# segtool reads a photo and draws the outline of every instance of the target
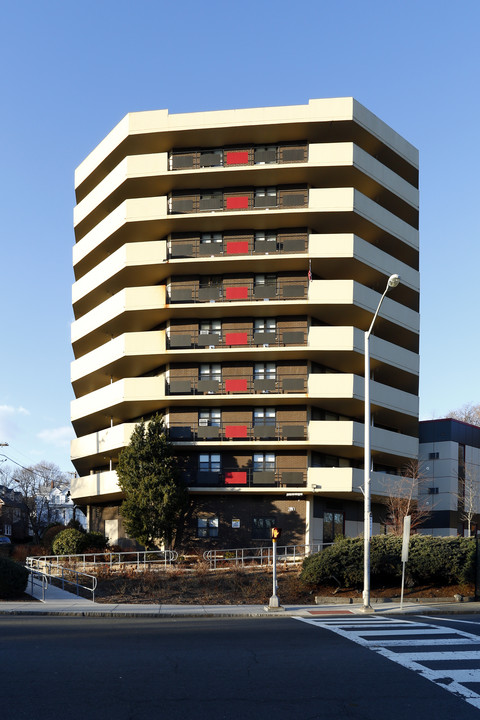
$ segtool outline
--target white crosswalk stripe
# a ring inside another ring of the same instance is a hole
[[[480,668],[455,667],[453,663],[480,662],[480,636],[455,628],[438,625],[430,622],[426,623],[376,616],[378,617],[320,618],[294,618],[300,621],[316,627],[330,630],[343,637],[374,651],[382,656],[415,672],[480,709]],[[467,685],[478,683],[478,687],[473,689]]]

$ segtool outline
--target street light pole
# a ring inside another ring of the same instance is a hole
[[[371,488],[370,484],[371,454],[370,426],[371,420],[370,397],[370,349],[369,340],[376,319],[384,299],[389,289],[397,287],[400,282],[399,274],[393,274],[389,278],[385,289],[381,297],[369,328],[365,333],[364,344],[364,579],[363,602],[363,611],[368,612],[372,610],[370,602],[370,543],[372,518],[371,513]]]

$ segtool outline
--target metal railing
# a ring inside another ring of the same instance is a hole
[[[187,423],[180,421],[170,421],[168,427],[169,438],[173,441],[187,441],[191,442],[215,440],[222,441],[243,441],[268,440],[277,441],[298,440],[307,441],[307,423],[306,418],[301,420],[284,420],[280,422],[268,422],[267,418],[264,424],[259,421],[255,424],[250,421],[222,422],[202,425],[198,422]]]
[[[248,188],[244,190],[220,190],[210,193],[191,192],[187,193],[172,193],[168,199],[168,214],[187,214],[217,211],[223,212],[227,211],[242,212],[247,210],[278,209],[308,208],[308,189],[304,187],[285,189],[277,187],[274,193],[261,195],[252,188]]]
[[[305,469],[292,468],[272,469],[266,468],[262,470],[249,467],[225,467],[216,469],[213,467],[205,468],[189,475],[188,486],[221,487],[231,486],[256,487],[266,486],[275,487],[306,487],[307,473]]]
[[[223,563],[243,567],[246,563],[260,565],[273,565],[273,549],[271,545],[265,547],[218,549],[204,551],[203,558],[210,563],[210,569],[216,569],[218,564]],[[307,556],[321,551],[332,543],[315,543],[317,544],[302,545],[281,546],[277,548],[277,562],[288,562],[294,564],[300,562]]]
[[[254,394],[264,394],[268,393],[285,394],[292,392],[297,393],[305,393],[307,389],[307,374],[286,374],[275,376],[264,375],[263,377],[256,377],[252,374],[248,375],[238,374],[234,376],[222,375],[221,374],[204,376],[196,374],[172,376],[167,383],[167,391],[168,395],[187,394],[197,394],[201,395],[208,394],[231,395],[241,393]]]
[[[175,282],[171,285],[168,295],[168,302],[172,304],[227,302],[278,300],[297,300],[306,298],[308,289],[308,278],[293,280],[288,280],[281,277],[276,280],[258,284],[252,279],[242,281],[225,279],[215,284],[203,287],[194,282],[187,285]]]
[[[29,577],[28,581],[31,589],[30,594],[34,597],[34,586],[39,587],[41,592],[41,598],[37,598],[42,602],[45,602],[45,596],[48,585],[48,576],[44,573],[36,570],[31,567],[26,567],[29,573]]]
[[[240,255],[280,254],[305,253],[308,249],[308,235],[299,233],[294,235],[280,235],[272,239],[257,238],[253,236],[222,236],[221,241],[202,242],[200,238],[178,238],[172,239],[168,252],[168,258],[178,258],[224,256],[234,258]]]
[[[209,151],[202,150],[174,151],[169,154],[169,170],[203,169],[213,167],[237,167],[241,166],[290,163],[307,162],[308,158],[308,144],[285,145],[281,144],[267,148],[251,146],[238,148],[216,149]]]
[[[196,330],[187,331],[184,333],[176,331],[170,333],[167,337],[167,349],[184,348],[202,349],[211,347],[226,348],[244,346],[269,347],[306,346],[308,341],[308,329],[299,325],[277,327],[276,329],[255,329],[248,326],[244,331],[232,332],[225,332],[213,330],[209,333]]]
[[[28,557],[26,561],[28,567],[39,569],[43,566],[50,566],[60,567],[61,563],[65,563],[72,564],[75,569],[80,565],[84,571],[88,567],[107,567],[112,568],[118,566],[132,565],[138,568],[145,568],[153,564],[162,565],[166,567],[170,565],[177,560],[178,556],[177,552],[173,550],[163,550],[161,551],[144,551],[106,552],[64,555]]]
[[[65,585],[74,587],[76,595],[80,597],[80,589],[92,594],[92,600],[95,601],[95,592],[97,585],[97,578],[94,576],[70,567],[66,567],[54,562],[50,562],[44,558],[28,557],[26,560],[27,567],[31,573],[35,572],[44,576],[49,584],[53,584],[65,591]]]

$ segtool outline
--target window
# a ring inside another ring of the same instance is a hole
[[[221,381],[221,363],[201,363],[199,370],[199,380],[208,380]]]
[[[266,285],[276,285],[276,274],[256,274],[254,280],[255,286]]]
[[[323,521],[323,543],[333,543],[336,538],[344,536],[344,512],[339,512],[325,511]]]
[[[12,528],[11,524],[4,524],[4,534],[7,536],[11,536],[12,532]]]
[[[275,470],[275,453],[255,453],[253,457],[253,468],[254,472],[273,471]]]
[[[255,237],[254,235],[255,242],[267,242],[276,243],[277,239],[277,236],[275,232],[268,232],[262,231],[260,232],[255,232]]]
[[[208,454],[199,454],[199,472],[220,472],[221,468],[221,459],[220,454]]]
[[[200,237],[200,244],[222,244],[222,233],[202,233]]]
[[[272,528],[275,527],[275,518],[269,517],[253,517],[252,535],[252,539],[270,540]]]
[[[200,335],[209,334],[216,334],[221,337],[221,320],[210,320],[208,321],[200,321]]]
[[[267,425],[274,426],[275,424],[276,413],[275,408],[258,408],[254,410],[254,425]]]
[[[199,426],[204,427],[208,426],[211,427],[220,427],[221,423],[221,411],[218,409],[210,409],[208,410],[201,410],[199,413]]]
[[[254,380],[276,380],[276,366],[275,362],[257,362],[254,366]]]
[[[217,517],[212,517],[208,518],[197,518],[197,537],[218,537],[218,531],[219,523]]]
[[[276,206],[277,202],[277,191],[276,187],[260,187],[255,189],[254,196],[254,205],[257,207],[261,207]]]
[[[429,454],[429,459],[431,460],[440,458],[439,457],[439,452],[432,452],[430,453]]]
[[[439,492],[439,488],[437,487],[429,487],[428,490],[428,494],[438,494]]]
[[[254,332],[269,332],[274,333],[276,330],[276,318],[258,318],[254,320]]]

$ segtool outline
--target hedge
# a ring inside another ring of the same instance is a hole
[[[409,559],[406,568],[407,584],[428,584],[449,585],[473,582],[475,578],[476,548],[475,542],[469,538],[453,537],[445,538],[416,535],[410,538]],[[306,582],[313,585],[338,584],[342,587],[361,587],[363,580],[363,537],[357,538],[343,538],[319,553],[304,559],[301,577]],[[375,587],[396,584],[401,580],[402,566],[401,559],[402,537],[388,535],[386,536],[374,536],[371,541],[371,582]]]
[[[87,541],[85,533],[83,533],[73,528],[66,529],[59,533],[55,538],[52,545],[53,554],[58,555],[80,554],[87,548]]]
[[[14,598],[22,595],[25,591],[27,585],[29,573],[25,567],[14,561],[9,558],[4,557],[0,557],[0,598],[5,599]]]

